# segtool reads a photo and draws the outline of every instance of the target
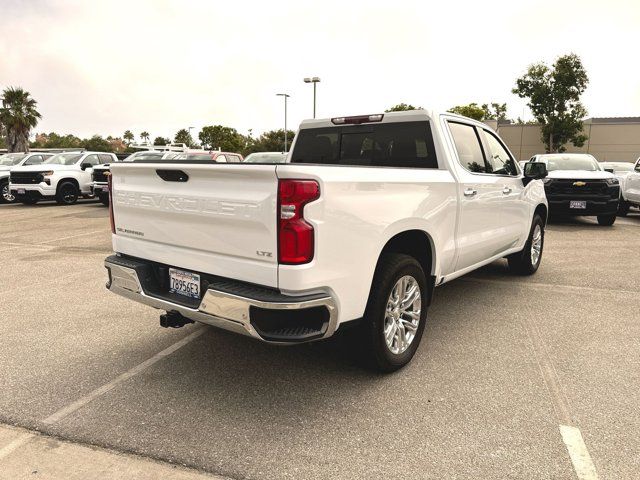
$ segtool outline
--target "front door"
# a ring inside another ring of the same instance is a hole
[[[455,269],[458,271],[477,264],[505,250],[505,236],[502,217],[503,204],[505,200],[503,192],[504,182],[500,176],[489,174],[478,130],[475,126],[457,121],[449,121],[448,125],[453,139],[459,162],[458,175],[460,180],[458,196],[460,203],[457,238],[458,256]]]

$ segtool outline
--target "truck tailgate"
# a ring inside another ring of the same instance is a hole
[[[277,220],[276,215],[278,182],[274,165],[242,165],[180,162],[176,163],[115,163],[111,165],[114,216],[116,232],[113,236],[114,251],[189,270],[227,277],[268,286],[277,286]]]

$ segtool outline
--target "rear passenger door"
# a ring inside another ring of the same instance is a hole
[[[490,174],[481,138],[482,132],[476,126],[462,122],[449,120],[448,125],[457,155],[456,173],[459,179],[458,196],[460,204],[457,241],[458,252],[455,270],[458,271],[475,265],[506,250],[508,245],[506,240],[502,214],[504,204],[503,181],[499,176]]]
[[[523,243],[529,231],[530,225],[530,208],[524,197],[524,185],[514,159],[502,142],[494,133],[486,129],[481,129],[481,135],[486,156],[488,173],[497,177],[497,181],[502,187],[503,204],[501,208],[501,215],[502,231],[505,237],[506,248],[511,248]]]

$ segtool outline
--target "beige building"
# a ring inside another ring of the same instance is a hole
[[[595,156],[599,161],[634,161],[640,157],[640,117],[608,117],[606,118],[591,118],[584,121],[583,133],[589,137],[583,147],[577,148],[570,144],[566,145],[567,152],[576,153],[589,153]],[[504,123],[500,122],[496,129],[518,160],[528,160],[533,154],[545,153],[545,147],[541,139],[540,127],[536,125],[525,125]],[[492,127],[496,128],[494,120]]]

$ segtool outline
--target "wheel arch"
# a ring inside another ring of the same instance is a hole
[[[428,304],[430,303],[435,285],[436,258],[435,249],[435,244],[432,237],[425,231],[420,229],[408,229],[397,233],[389,238],[381,249],[378,255],[371,286],[373,287],[373,282],[382,257],[388,253],[399,253],[408,255],[416,259],[420,264],[424,272],[427,279],[428,295]]]
[[[57,183],[56,190],[56,194],[58,194],[62,185],[67,182],[70,182],[74,184],[78,190],[78,195],[82,194],[81,193],[80,186],[78,180],[72,177],[67,177],[60,179]]]
[[[540,214],[541,218],[542,216],[543,224],[546,226],[548,219],[548,207],[544,204],[542,203],[537,205],[534,211],[534,217],[536,213],[537,214]]]

